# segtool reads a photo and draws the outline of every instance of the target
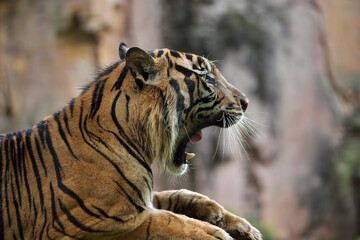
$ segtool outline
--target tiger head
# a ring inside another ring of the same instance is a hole
[[[183,174],[188,169],[188,160],[195,154],[185,152],[189,142],[199,142],[202,137],[201,129],[210,126],[216,126],[227,128],[240,121],[248,105],[248,100],[246,96],[226,81],[214,64],[207,59],[197,55],[179,52],[168,49],[160,49],[152,51],[145,51],[137,47],[129,48],[122,42],[119,48],[120,59],[125,63],[124,69],[130,72],[131,77],[126,77],[127,81],[132,82],[125,89],[135,100],[136,105],[132,105],[133,109],[128,117],[131,131],[137,136],[136,142],[144,149],[150,159],[158,158],[164,167],[174,174]]]

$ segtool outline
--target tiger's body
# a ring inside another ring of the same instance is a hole
[[[246,109],[247,102],[243,94],[226,82],[213,64],[204,58],[167,49],[163,49],[146,52],[138,48],[129,48],[121,43],[119,50],[120,60],[98,75],[95,81],[67,106],[55,114],[49,116],[29,130],[0,135],[0,239],[223,239],[254,239],[261,239],[261,234],[245,220],[229,213],[215,202],[200,194],[184,190],[176,191],[154,192],[151,165],[156,158],[170,172],[181,174],[187,170],[189,155],[184,150],[191,136],[201,137],[200,129],[212,125],[227,127],[233,124],[219,119],[239,120]]]

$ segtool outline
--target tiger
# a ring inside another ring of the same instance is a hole
[[[243,239],[262,240],[261,233],[246,220],[229,212],[216,202],[199,193],[183,189],[154,192],[152,166],[154,160],[167,171],[176,175],[184,174],[195,154],[185,152],[189,142],[199,142],[202,137],[202,129],[211,126],[226,128],[242,120],[249,101],[245,95],[227,82],[213,63],[204,57],[193,54],[180,52],[166,48],[148,51],[121,43],[119,47],[119,60],[99,72],[93,81],[83,89],[79,96],[70,101],[63,109],[45,118],[30,129],[0,135],[0,239],[109,239],[128,240],[151,239]]]

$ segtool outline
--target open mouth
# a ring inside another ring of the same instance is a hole
[[[192,135],[190,139],[190,143],[191,142],[193,143],[198,142],[202,140],[202,131],[200,130],[196,132],[194,132],[196,133]]]
[[[186,152],[186,148],[189,142],[190,143],[194,143],[198,142],[202,140],[202,133],[201,129],[211,126],[217,126],[222,128],[226,128],[230,127],[236,123],[237,122],[241,120],[241,118],[242,114],[227,114],[226,112],[222,113],[221,113],[220,117],[214,119],[222,119],[222,121],[214,120],[216,121],[210,121],[207,123],[202,125],[197,129],[200,129],[190,133],[186,132],[186,137],[183,138],[177,146],[174,157],[173,161],[174,165],[178,167],[184,164],[188,164],[190,159],[191,159],[196,156],[195,155],[194,153],[190,153]],[[185,131],[187,131],[186,128]]]
[[[189,142],[194,143],[198,142],[202,140],[202,131],[201,130],[197,131],[189,137],[185,138],[180,144],[179,147],[178,147],[174,157],[174,164],[177,166],[179,166],[183,164],[188,164],[190,159],[191,159],[196,156],[195,155],[194,153],[189,153],[185,151],[186,147]]]

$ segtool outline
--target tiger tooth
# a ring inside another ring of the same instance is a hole
[[[193,153],[186,153],[186,160],[189,160],[193,158],[194,156],[195,158],[195,154]]]

